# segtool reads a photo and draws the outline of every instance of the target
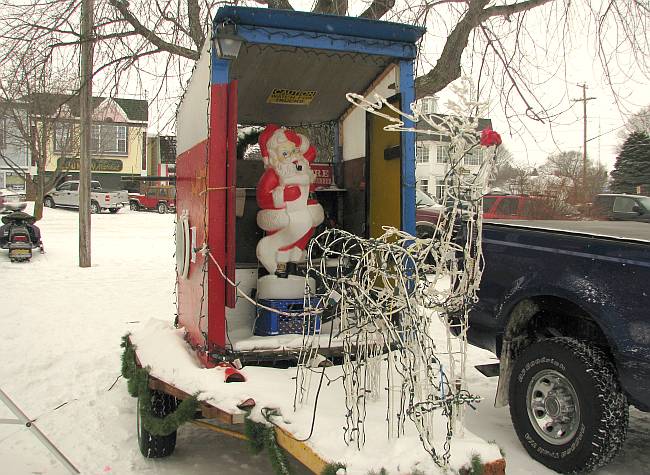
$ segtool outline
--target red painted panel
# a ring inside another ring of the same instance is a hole
[[[228,120],[227,143],[227,179],[228,193],[227,197],[226,252],[226,268],[228,278],[233,282],[235,281],[236,253],[235,233],[236,219],[236,187],[237,139],[237,120],[238,116],[237,103],[237,89],[238,85],[237,81],[233,81],[228,88]],[[236,290],[232,285],[226,284],[226,305],[231,308],[234,308],[236,303]]]
[[[176,183],[177,193],[177,217],[186,209],[189,214],[189,225],[196,228],[196,242],[191,244],[199,248],[204,241],[207,220],[205,202],[205,193],[207,170],[208,140],[205,140],[177,157],[177,179]],[[190,268],[187,280],[177,277],[178,284],[177,295],[177,310],[179,318],[179,325],[185,328],[187,337],[192,347],[203,348],[206,344],[203,334],[207,332],[208,298],[208,289],[207,280],[202,270],[204,263],[204,258],[201,254],[197,254],[195,263],[190,262]]]
[[[227,262],[226,257],[227,184],[227,127],[228,107],[228,84],[216,84],[211,86],[208,179],[208,245],[214,257],[225,272]],[[208,311],[208,345],[210,350],[217,350],[225,348],[226,339],[225,316],[225,281],[215,265],[208,265],[208,284],[209,288]]]

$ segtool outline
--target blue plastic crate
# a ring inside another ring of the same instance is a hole
[[[305,329],[310,333],[312,333],[320,331],[321,320],[320,315],[310,315],[303,317],[292,317],[281,315],[275,312],[258,307],[257,312],[254,330],[254,334],[258,336],[271,336],[285,334],[303,334]],[[300,313],[304,311],[304,299],[260,299],[258,304],[275,309],[281,312]],[[316,307],[318,300],[316,297],[311,300],[312,309]]]

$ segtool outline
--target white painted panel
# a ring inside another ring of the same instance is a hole
[[[205,46],[196,65],[178,109],[177,114],[177,156],[188,150],[208,137],[208,116],[210,92],[210,41],[206,41]]]
[[[362,109],[356,108],[344,119],[342,126],[343,144],[343,160],[350,160],[365,156],[366,142],[365,126],[366,118],[366,113]],[[396,66],[393,70],[382,79],[371,91],[366,93],[366,97],[370,100],[374,100],[374,94],[377,93],[385,97],[390,97],[399,92],[399,90],[388,88],[394,84],[398,89],[399,81],[399,66]]]

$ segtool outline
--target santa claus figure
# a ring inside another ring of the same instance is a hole
[[[260,135],[259,144],[266,169],[257,186],[257,201],[260,208],[257,217],[257,225],[267,233],[259,242],[256,249],[258,259],[271,275],[275,274],[279,265],[283,267],[289,262],[300,262],[304,260],[306,246],[313,233],[314,228],[324,221],[324,210],[317,201],[309,198],[315,178],[310,166],[316,155],[316,149],[305,136],[271,123]]]

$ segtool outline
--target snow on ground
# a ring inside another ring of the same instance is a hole
[[[266,454],[251,456],[246,443],[188,425],[181,427],[175,455],[165,460],[145,460],[138,451],[135,427],[135,400],[128,395],[124,381],[120,377],[120,337],[150,317],[172,322],[174,313],[173,216],[124,210],[117,214],[93,215],[92,252],[94,265],[89,269],[78,268],[77,211],[47,208],[40,224],[47,253],[43,255],[36,254],[28,264],[10,264],[5,251],[0,252],[0,282],[3,300],[0,306],[0,322],[3,328],[0,350],[0,386],[84,474],[272,474]],[[486,378],[472,369],[470,373],[470,389],[485,398],[476,411],[470,411],[467,420],[469,430],[486,440],[494,440],[505,452],[508,465],[507,473],[516,475],[553,473],[529,458],[519,443],[511,425],[507,408],[495,409],[492,405],[497,378]],[[65,470],[24,426],[0,424],[0,472],[8,474],[65,474]],[[650,463],[650,416],[632,409],[629,435],[622,454],[608,467],[599,471],[598,475],[632,475],[649,473]],[[472,365],[494,361],[490,353],[471,347],[470,361]],[[0,403],[0,419],[14,418],[11,412]],[[296,465],[297,473],[306,472]]]

